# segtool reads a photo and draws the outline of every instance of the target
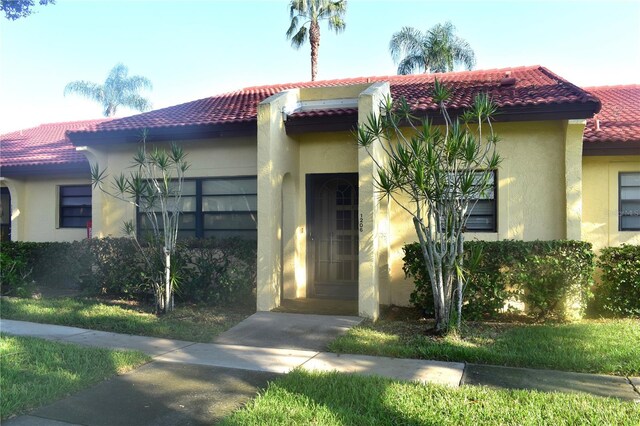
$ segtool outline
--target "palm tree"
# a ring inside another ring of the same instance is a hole
[[[419,71],[426,73],[437,72],[446,72],[453,71],[454,65],[463,64],[467,70],[471,70],[475,65],[475,54],[467,41],[455,35],[455,27],[449,21],[444,24],[437,24],[424,33],[412,27],[403,27],[401,31],[394,33],[389,44],[390,53],[395,63],[399,63],[397,73],[404,75]]]
[[[311,80],[315,81],[317,73],[318,52],[320,41],[320,30],[319,21],[324,20],[328,21],[329,28],[338,33],[344,30],[346,25],[342,17],[346,14],[347,0],[339,0],[335,1],[327,0],[291,0],[290,5],[290,13],[291,23],[289,28],[286,33],[287,38],[290,38],[292,46],[297,49],[301,47],[306,41],[308,36],[311,47]]]
[[[108,117],[115,115],[116,111],[119,106],[127,107],[141,112],[151,110],[151,104],[149,100],[141,96],[138,92],[143,89],[152,89],[152,84],[148,78],[140,76],[128,76],[128,69],[124,64],[119,63],[112,68],[103,84],[99,84],[83,80],[70,82],[65,86],[64,93],[65,97],[68,93],[75,93],[100,103],[104,107],[103,116]]]

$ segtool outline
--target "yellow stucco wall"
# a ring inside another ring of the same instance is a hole
[[[466,241],[475,239],[493,241],[506,239],[527,240],[566,239],[565,142],[566,128],[560,120],[555,122],[495,123],[495,132],[502,138],[498,145],[498,151],[503,160],[497,172],[498,225],[496,233],[469,233],[465,235]],[[416,241],[415,230],[409,216],[395,202],[390,203],[390,253],[389,257],[390,279],[390,289],[380,293],[388,297],[380,303],[387,304],[406,305],[413,288],[412,281],[404,279],[402,248],[405,244]]]
[[[255,176],[257,168],[256,161],[256,147],[255,138],[230,138],[196,141],[179,141],[187,155],[187,161],[191,164],[186,174],[187,178],[234,176]],[[96,189],[93,192],[94,235],[98,237],[122,235],[122,226],[124,222],[135,219],[135,206],[109,196]],[[133,156],[138,148],[138,144],[113,144],[111,145],[91,147],[87,155],[91,162],[98,160],[102,169],[106,168],[109,174],[119,174],[122,170],[126,173],[131,165]],[[168,148],[169,144],[158,144],[158,146]],[[148,150],[153,149],[154,145],[149,143]]]
[[[640,155],[630,156],[589,156],[583,157],[583,210],[582,233],[583,240],[591,242],[596,252],[607,246],[618,246],[624,243],[631,244],[640,244],[640,231],[619,231],[618,216],[618,176],[620,172],[640,172]]]
[[[20,178],[5,178],[1,185],[10,188],[11,196],[12,240],[17,241],[51,242],[80,240],[86,237],[86,228],[59,228],[59,187],[63,185],[71,185],[90,184],[88,173],[86,177],[68,176],[51,176]]]

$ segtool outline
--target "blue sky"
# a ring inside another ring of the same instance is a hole
[[[37,14],[12,22],[0,17],[0,133],[50,122],[100,118],[101,106],[76,96],[63,97],[63,87],[70,81],[83,79],[102,83],[108,71],[119,61],[128,66],[131,74],[145,75],[154,83],[154,89],[147,94],[156,109],[250,86],[306,80],[310,79],[309,48],[292,49],[284,34],[289,24],[287,1],[143,0],[58,0],[56,5],[36,8]],[[541,64],[579,86],[640,83],[640,2],[590,1],[383,1],[349,0],[345,32],[335,36],[323,24],[318,79],[395,74],[395,66],[388,53],[388,43],[392,34],[405,25],[425,30],[437,23],[450,20],[476,51],[478,69]],[[122,110],[120,115],[131,115],[132,111]]]

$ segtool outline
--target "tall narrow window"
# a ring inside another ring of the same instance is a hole
[[[5,187],[1,187],[0,190],[0,241],[10,241],[11,237],[11,199],[9,190]]]
[[[91,204],[92,190],[91,185],[72,185],[68,186],[59,186],[59,227],[64,228],[82,228],[86,227],[88,222],[91,221],[92,215]]]
[[[624,172],[619,174],[619,231],[636,231],[640,230],[640,172]]]
[[[476,199],[471,200],[469,206],[470,210],[468,214],[468,219],[466,225],[466,232],[497,232],[497,214],[496,191],[496,173],[494,170],[489,177],[490,187],[482,192],[478,192]],[[477,177],[480,178],[480,172]]]

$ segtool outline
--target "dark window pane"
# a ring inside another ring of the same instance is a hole
[[[62,207],[63,206],[82,206],[84,205],[91,206],[91,197],[65,197],[60,199]]]
[[[210,230],[217,229],[222,230],[239,229],[254,230],[256,229],[255,214],[247,213],[217,214],[205,213],[204,218],[204,226],[205,230]]]
[[[219,238],[238,238],[246,240],[257,240],[257,231],[253,230],[245,230],[223,231],[204,231],[204,238],[212,238],[210,237]]]
[[[202,206],[203,212],[243,211],[257,211],[257,195],[228,195],[226,196],[203,196]]]
[[[640,216],[640,200],[635,201],[622,201],[620,204],[621,208],[620,211],[620,215],[625,216]]]
[[[336,230],[352,230],[352,210],[336,210]]]
[[[640,216],[624,216],[620,217],[620,224],[621,230],[640,230]]]
[[[91,185],[84,186],[61,186],[60,191],[61,197],[76,196],[80,196],[80,197],[84,196],[91,197],[92,193],[91,189]]]
[[[61,219],[61,227],[83,228],[87,226],[87,222],[91,219],[90,218],[82,217],[64,217],[62,218]]]
[[[257,178],[235,178],[233,179],[217,179],[203,180],[202,185],[203,195],[222,195],[257,194]]]

